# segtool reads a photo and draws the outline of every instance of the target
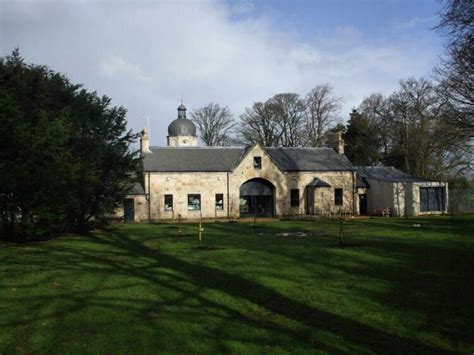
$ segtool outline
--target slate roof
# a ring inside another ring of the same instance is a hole
[[[218,172],[231,171],[245,151],[243,147],[151,147],[152,154],[149,153],[145,154],[143,163],[145,171],[169,172]]]
[[[143,187],[140,182],[135,182],[131,190],[128,194],[129,195],[145,195],[145,192]]]
[[[352,164],[345,155],[339,155],[333,148],[298,148],[276,147],[272,147],[268,148],[265,148],[266,151],[283,171],[351,171],[355,169]]]
[[[357,175],[363,178],[392,182],[429,182],[430,180],[420,178],[412,176],[397,169],[392,166],[357,166]]]
[[[233,170],[251,147],[150,147],[152,154],[146,153],[144,157],[144,171],[169,172],[223,172]],[[304,148],[268,147],[264,149],[279,168],[283,171],[353,171],[354,167],[344,155],[340,155],[330,148]]]
[[[356,178],[356,188],[370,188],[370,184],[367,181],[365,177],[361,176],[362,175],[358,172],[357,171]]]
[[[324,181],[318,178],[314,178],[312,182],[307,185],[307,186],[312,187],[331,187],[331,185]]]

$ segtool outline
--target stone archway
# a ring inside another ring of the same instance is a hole
[[[260,217],[270,217],[274,216],[275,192],[274,194],[275,188],[273,184],[267,180],[259,178],[255,178],[243,183],[240,188],[240,204],[239,211],[241,217],[251,217],[255,216]]]

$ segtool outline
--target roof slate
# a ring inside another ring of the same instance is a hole
[[[307,186],[312,187],[331,187],[331,185],[326,182],[325,181],[318,178],[314,178],[312,182],[307,185]]]
[[[427,182],[431,180],[429,180],[420,178],[412,176],[397,169],[392,166],[358,166],[356,167],[358,174],[356,174],[362,178],[369,179],[392,182]]]
[[[280,168],[281,170],[288,171],[351,171],[355,169],[346,156],[338,154],[333,148],[299,148],[277,147],[264,148]]]
[[[146,153],[144,157],[144,171],[171,172],[221,172],[230,171],[237,166],[244,155],[251,147],[151,147],[151,153]],[[278,147],[274,148],[263,148],[279,168],[284,171],[351,171],[355,168],[344,155],[340,155],[330,148],[297,148]]]
[[[145,195],[145,192],[143,187],[140,182],[135,182],[131,190],[128,194],[129,195]]]
[[[145,171],[172,172],[216,172],[231,171],[240,158],[244,151],[244,147],[151,147],[152,154],[149,153],[145,154],[143,163]]]
[[[356,188],[370,188],[370,184],[367,181],[365,177],[361,176],[359,172],[356,175]]]

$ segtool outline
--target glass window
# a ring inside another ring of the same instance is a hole
[[[224,209],[224,205],[223,194],[216,194],[215,197],[215,209],[218,210],[222,210]]]
[[[167,211],[172,211],[173,209],[173,195],[167,194],[165,195],[164,196],[164,210]]]
[[[445,208],[445,189],[442,187],[420,187],[420,212],[435,211],[443,211]]]
[[[188,197],[188,210],[200,210],[201,208],[201,198],[200,194],[189,194]]]
[[[290,197],[291,207],[299,207],[299,189],[291,189],[290,192]]]
[[[257,169],[261,169],[262,165],[261,157],[257,156],[255,157],[254,158],[254,168]]]
[[[335,204],[337,206],[343,206],[343,189],[341,188],[337,188],[334,190]]]

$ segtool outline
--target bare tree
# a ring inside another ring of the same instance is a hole
[[[217,104],[211,103],[203,107],[193,110],[191,114],[193,123],[195,122],[200,133],[201,140],[208,146],[220,146],[227,145],[230,138],[230,134],[235,126],[235,122],[233,116],[228,107],[221,107]]]
[[[257,143],[263,146],[282,146],[293,147],[303,145],[303,128],[305,106],[304,101],[300,99],[299,95],[292,93],[283,93],[274,96],[263,103],[259,102],[255,103],[251,108],[247,108],[240,118],[241,122],[239,133],[241,140],[245,143]]]
[[[330,127],[334,125],[341,107],[341,98],[334,95],[332,86],[326,82],[325,84],[316,86],[306,97],[305,102],[307,109],[307,117],[306,121],[307,139],[306,145],[314,147],[319,147],[324,145],[327,131]]]
[[[445,2],[444,10],[440,13],[441,17],[440,23],[437,29],[448,37],[447,50],[448,57],[442,61],[440,66],[435,70],[441,83],[440,88],[442,94],[446,97],[453,108],[451,118],[452,124],[462,129],[463,132],[471,137],[474,137],[474,2],[469,0],[452,0]]]
[[[269,107],[273,114],[276,123],[279,129],[280,136],[279,145],[286,147],[295,147],[300,146],[304,143],[303,134],[304,127],[303,127],[305,107],[304,101],[300,99],[299,95],[294,93],[285,93],[281,94],[278,94],[272,97],[268,102]]]
[[[248,143],[252,144],[257,143],[263,146],[277,146],[280,139],[281,133],[275,122],[274,113],[268,101],[264,103],[260,102],[255,103],[251,108],[246,108],[244,113],[240,117],[240,127],[238,131],[241,141],[248,144]]]
[[[400,90],[390,96],[389,101],[392,117],[392,133],[390,158],[395,165],[416,176],[431,178],[437,178],[446,174],[451,170],[462,169],[471,164],[466,158],[465,148],[468,144],[468,137],[459,133],[459,127],[450,124],[452,112],[444,97],[440,95],[435,84],[423,78],[417,79],[400,80]]]

